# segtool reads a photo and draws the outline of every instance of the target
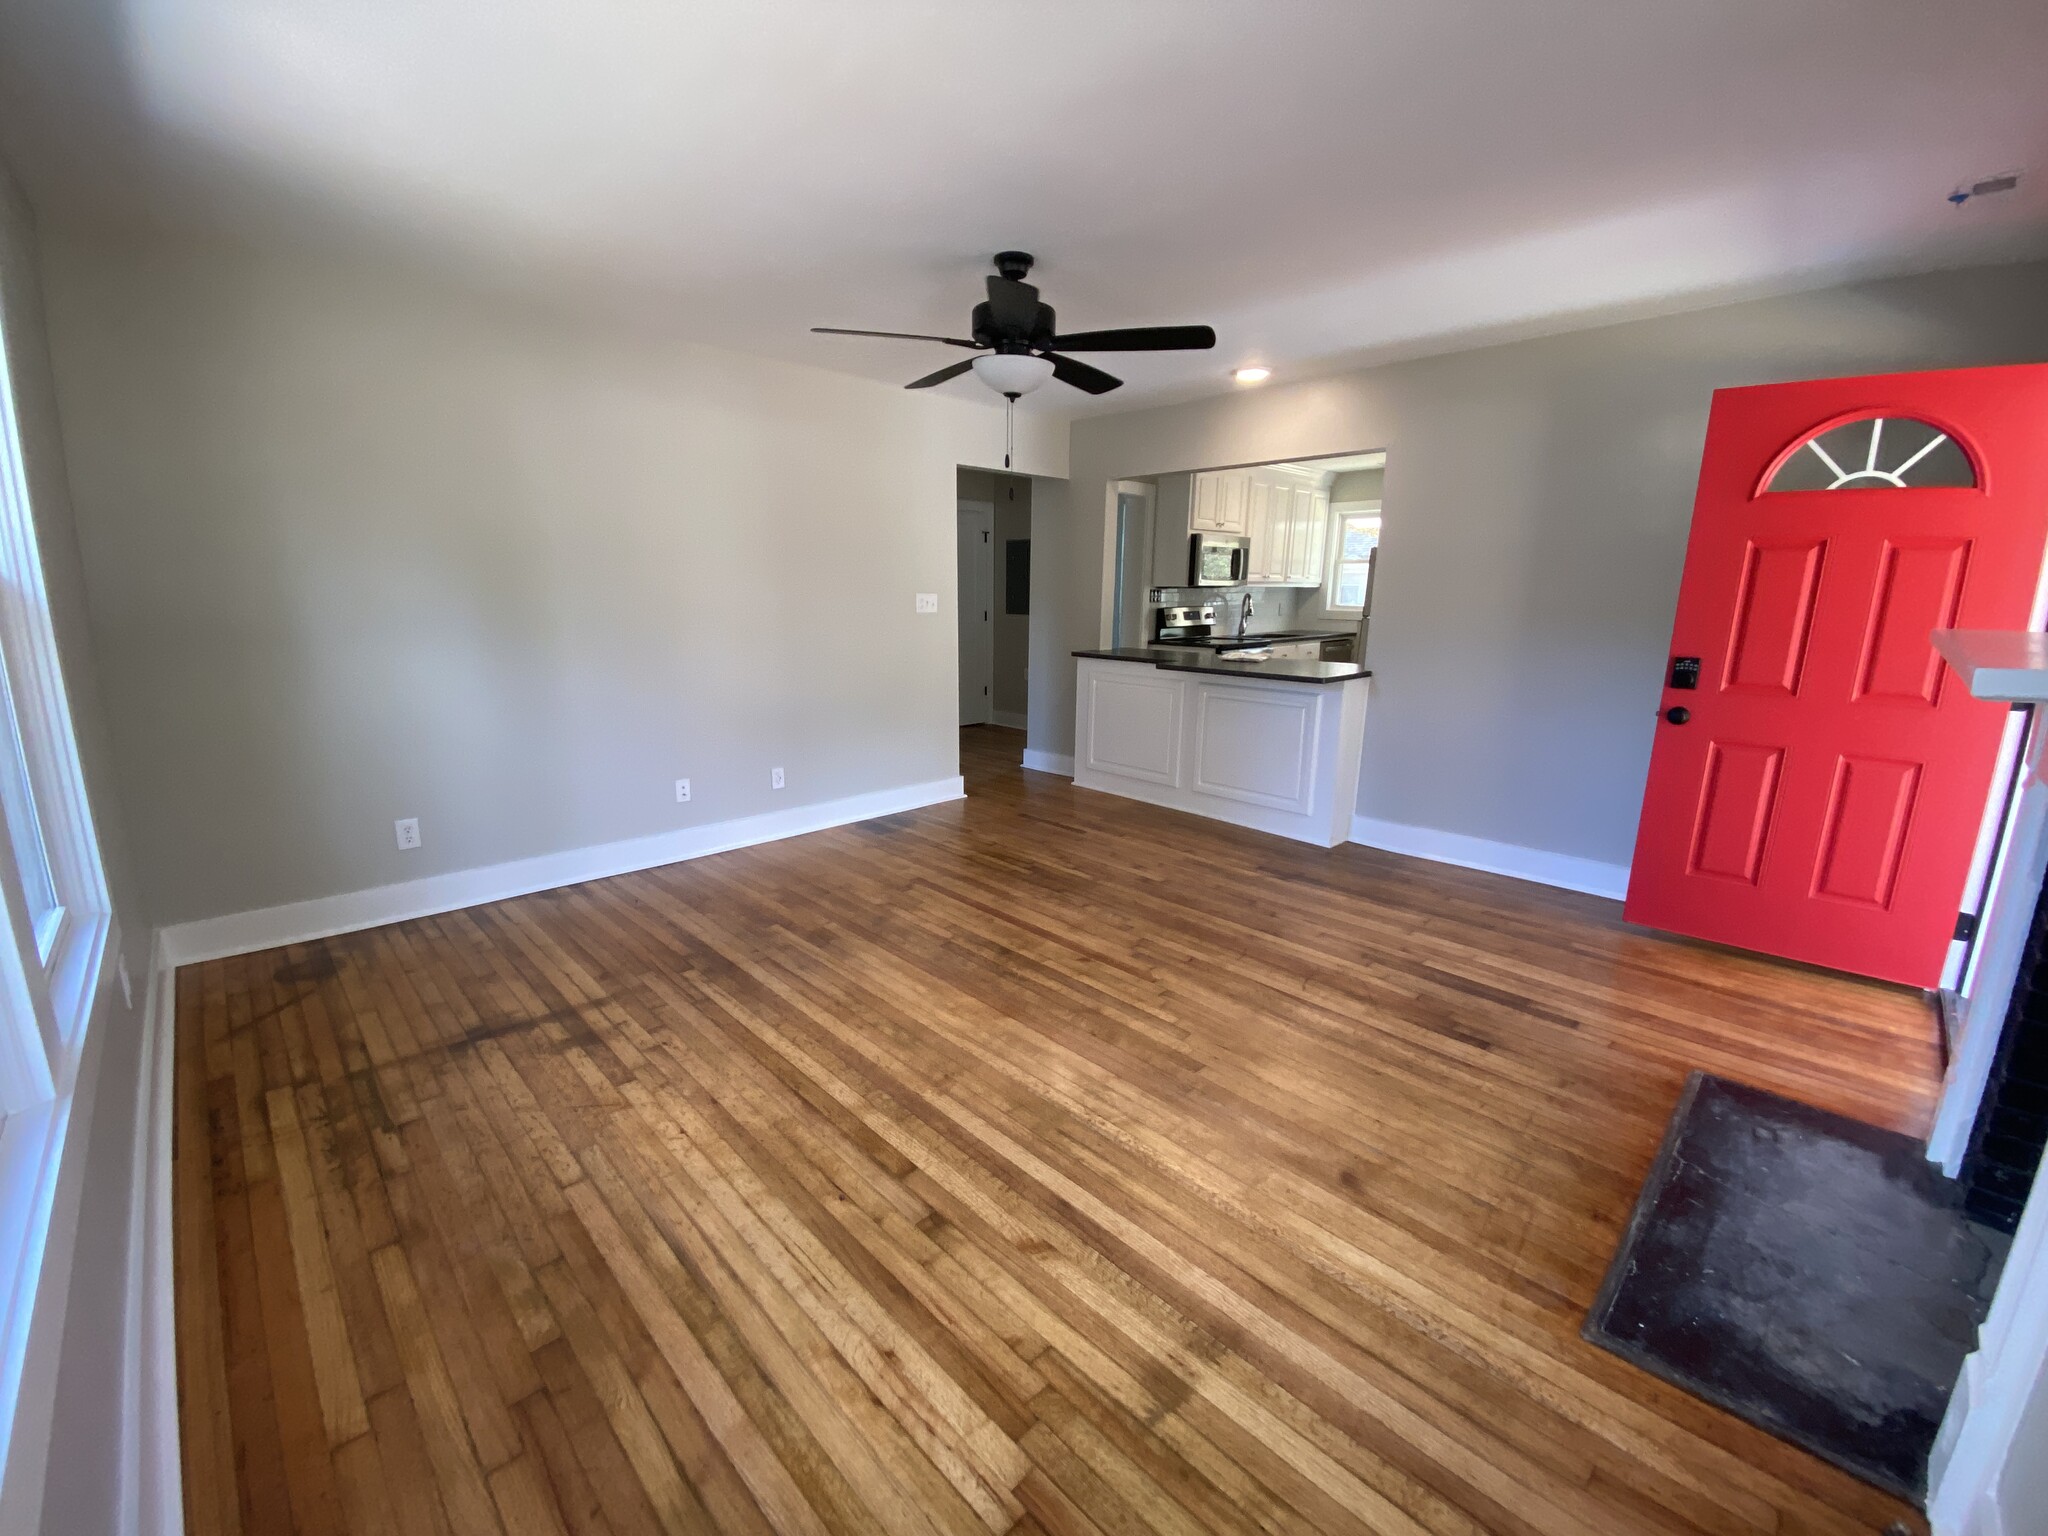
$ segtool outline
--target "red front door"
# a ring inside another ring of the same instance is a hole
[[[2005,707],[1972,699],[1943,668],[1928,639],[1935,628],[2029,628],[2048,530],[2048,365],[1829,380],[1718,391],[1714,396],[1625,910],[1631,922],[1922,987],[1938,984],[1991,783]]]

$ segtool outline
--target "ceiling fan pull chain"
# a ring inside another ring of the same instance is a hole
[[[1008,394],[1006,398],[1006,446],[1004,463],[1006,471],[1011,468],[1014,449],[1014,418],[1016,394]]]

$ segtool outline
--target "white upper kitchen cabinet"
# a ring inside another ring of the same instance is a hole
[[[1322,557],[1326,545],[1327,493],[1318,480],[1291,469],[1267,468],[1252,471],[1248,493],[1248,580],[1254,584],[1302,586],[1320,586]]]
[[[1295,489],[1296,532],[1290,543],[1285,580],[1290,585],[1321,586],[1330,519],[1328,490],[1304,485]]]
[[[1293,584],[1299,579],[1296,570],[1306,540],[1305,507],[1310,488],[1290,480],[1283,480],[1275,486],[1274,497],[1276,537],[1272,561],[1274,583]]]
[[[1276,560],[1276,502],[1285,498],[1274,494],[1282,489],[1261,478],[1253,478],[1247,487],[1249,548],[1248,581],[1255,584],[1268,584],[1278,579],[1277,571],[1284,568],[1284,553]]]
[[[1190,525],[1193,530],[1244,535],[1248,530],[1248,497],[1252,476],[1250,470],[1201,471],[1193,476],[1193,498]]]
[[[1328,533],[1329,501],[1325,475],[1292,466],[1269,466],[1252,469],[1205,471],[1193,474],[1189,527],[1195,531],[1241,535],[1248,541],[1248,584],[1315,587],[1322,584]]]

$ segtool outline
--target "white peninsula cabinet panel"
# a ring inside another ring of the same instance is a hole
[[[1323,704],[1321,685],[1259,688],[1241,685],[1196,683],[1191,689],[1197,716],[1192,734],[1196,754],[1191,763],[1190,787],[1198,792],[1305,815],[1312,809],[1316,765],[1315,750]]]
[[[1084,658],[1078,664],[1075,783],[1083,787],[1130,797],[1327,847],[1348,841],[1355,806],[1369,678],[1320,683],[1246,674],[1222,676],[1163,669],[1142,661]]]
[[[1077,763],[1092,772],[1156,784],[1173,785],[1179,776],[1183,690],[1165,674],[1152,668],[1125,667],[1082,678],[1082,711],[1102,726],[1088,735],[1084,751],[1077,753]]]

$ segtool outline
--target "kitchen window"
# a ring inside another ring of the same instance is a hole
[[[1381,527],[1380,503],[1355,503],[1332,508],[1329,567],[1325,575],[1325,609],[1331,614],[1356,617],[1363,612],[1374,554],[1379,542]]]

